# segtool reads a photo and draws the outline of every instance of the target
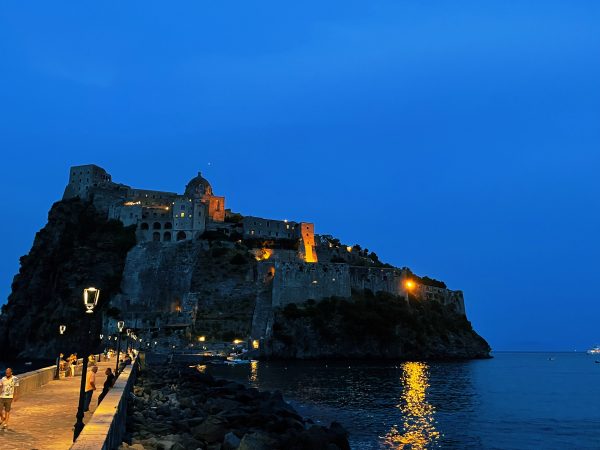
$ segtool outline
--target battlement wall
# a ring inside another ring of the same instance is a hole
[[[259,274],[272,276],[272,307],[282,307],[291,303],[301,303],[310,299],[319,300],[334,296],[347,298],[351,295],[349,271],[349,266],[345,264],[319,264],[299,262],[265,262],[259,262]]]

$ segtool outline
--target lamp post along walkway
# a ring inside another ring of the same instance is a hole
[[[75,441],[85,426],[84,422],[85,408],[85,397],[86,379],[88,363],[88,355],[89,357],[92,342],[90,342],[93,336],[91,328],[93,324],[92,316],[95,305],[97,305],[100,293],[100,290],[93,287],[84,289],[83,296],[84,305],[86,309],[86,313],[89,317],[88,330],[88,339],[84,339],[84,348],[80,389],[78,409],[76,417],[76,421],[74,428],[73,442]]]

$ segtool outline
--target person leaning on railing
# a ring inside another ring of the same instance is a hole
[[[112,372],[111,368],[107,368],[105,372],[106,376],[106,379],[104,383],[102,392],[101,393],[98,398],[98,405],[99,405],[108,392],[113,386],[115,381],[115,376]]]

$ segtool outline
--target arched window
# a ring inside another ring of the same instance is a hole
[[[170,222],[166,222],[164,226],[164,229],[172,229],[172,223]]]
[[[154,222],[153,227],[154,230],[160,230],[161,228],[161,224],[158,222]]]
[[[158,232],[154,232],[153,235],[153,241],[156,242],[160,242],[160,233]]]
[[[172,238],[172,236],[170,232],[165,232],[163,236],[163,241],[166,242],[171,242]]]
[[[140,225],[141,230],[148,230],[149,228],[149,227],[148,223],[141,223],[141,227]]]
[[[176,236],[178,242],[179,241],[187,239],[187,236],[185,232],[183,231],[179,231]]]

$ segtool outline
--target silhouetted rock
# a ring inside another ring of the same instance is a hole
[[[156,371],[149,367],[138,378],[128,413],[128,434],[132,436],[131,443],[143,445],[147,449],[167,448],[171,450],[185,449],[254,450],[280,449],[284,450],[349,450],[346,431],[337,422],[328,427],[318,426],[302,418],[284,399],[280,392],[263,392],[235,383],[206,376],[187,366],[171,367]],[[183,404],[191,417],[182,420],[182,408]],[[176,404],[180,407],[168,406]]]

